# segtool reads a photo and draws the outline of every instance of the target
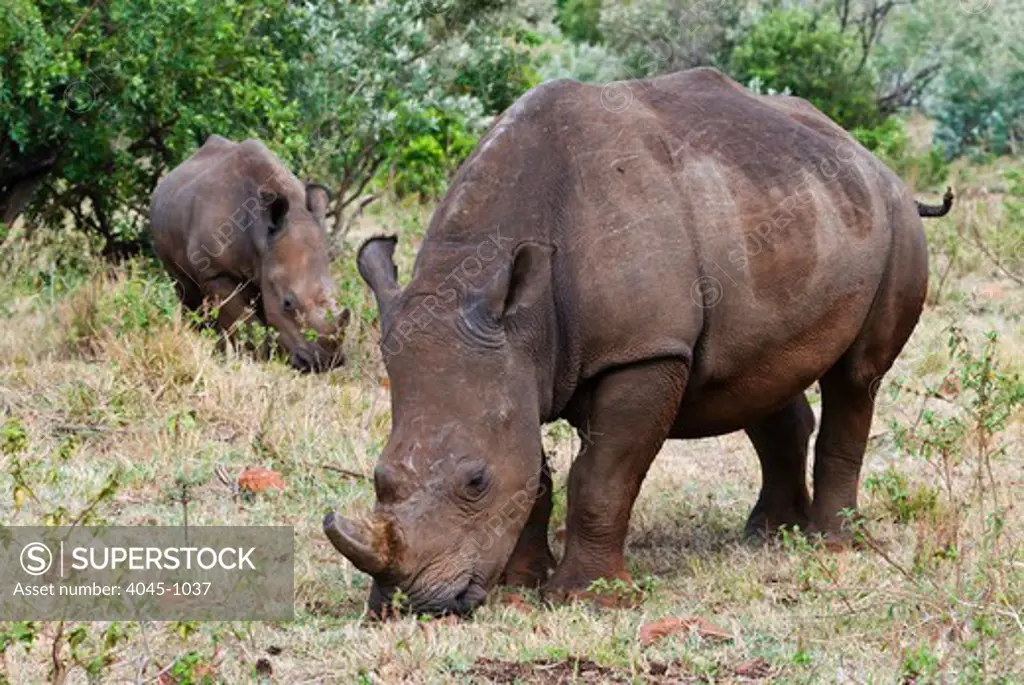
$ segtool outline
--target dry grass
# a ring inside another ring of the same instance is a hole
[[[743,435],[668,445],[655,463],[636,507],[628,553],[634,577],[643,580],[645,599],[637,608],[544,607],[534,595],[504,603],[499,593],[468,622],[405,620],[373,624],[362,614],[367,580],[334,552],[318,530],[325,509],[358,510],[373,502],[369,483],[336,470],[368,474],[386,438],[390,411],[373,326],[373,308],[346,253],[337,264],[340,287],[354,317],[346,347],[350,365],[326,375],[300,376],[279,363],[259,364],[195,332],[175,305],[169,285],[150,265],[136,264],[111,274],[87,261],[76,278],[53,279],[43,257],[18,254],[18,272],[5,277],[0,338],[0,423],[25,429],[25,442],[0,458],[0,524],[22,525],[73,521],[95,501],[87,523],[181,524],[180,487],[189,487],[188,518],[193,525],[294,525],[296,546],[296,621],[284,623],[88,624],[84,643],[58,652],[72,682],[85,682],[91,658],[102,682],[242,682],[261,678],[277,682],[600,682],[777,680],[784,682],[1007,682],[1024,680],[1024,562],[1020,494],[1024,489],[1024,423],[1018,409],[990,439],[1007,449],[991,459],[992,481],[977,489],[978,436],[971,390],[949,375],[965,368],[948,353],[951,324],[963,330],[973,355],[980,356],[986,330],[1000,333],[995,349],[1005,377],[1024,368],[1024,288],[988,260],[969,238],[975,226],[988,239],[1011,229],[1001,193],[970,191],[950,218],[929,223],[935,283],[942,283],[895,372],[904,385],[896,397],[884,391],[866,461],[862,503],[870,545],[858,551],[834,554],[797,535],[763,548],[744,543],[740,530],[760,484],[756,456]],[[8,644],[0,662],[0,683],[44,682],[52,676],[51,646],[56,635],[82,626],[36,623],[33,648]],[[233,472],[259,465],[282,472],[288,489],[239,502],[213,475],[218,464]],[[658,617],[698,615],[735,635],[727,642],[680,632],[645,648],[637,640],[638,627]],[[970,424],[948,470],[919,454],[930,411],[937,419],[966,418]],[[564,518],[564,481],[578,441],[564,425],[554,425],[545,435],[556,469],[556,519]],[[424,214],[397,213],[375,218],[409,236],[421,233]],[[416,240],[405,240],[400,259],[406,273]],[[991,513],[1001,505],[1002,534],[993,535]],[[0,645],[17,627],[0,624]],[[979,516],[977,495],[983,496],[989,520]]]

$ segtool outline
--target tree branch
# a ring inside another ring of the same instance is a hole
[[[80,19],[76,23],[65,37],[63,41],[65,45],[69,39],[74,35],[88,18],[99,3],[100,0],[93,0],[92,4],[87,9]]]

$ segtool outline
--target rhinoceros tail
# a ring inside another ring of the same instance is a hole
[[[951,188],[947,188],[941,205],[930,205],[919,202],[916,203],[919,216],[929,218],[943,217],[950,211],[955,197]]]

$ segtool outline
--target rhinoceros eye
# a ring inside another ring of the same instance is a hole
[[[482,497],[487,491],[490,485],[490,477],[486,467],[477,467],[469,472],[466,478],[464,490],[467,499],[476,500]]]
[[[285,294],[282,299],[282,306],[283,310],[287,313],[293,313],[296,308],[296,300],[294,296],[290,294]]]

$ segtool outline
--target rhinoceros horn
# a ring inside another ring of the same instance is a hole
[[[360,570],[371,575],[379,574],[388,567],[387,537],[379,534],[375,527],[360,521],[354,521],[331,512],[324,517],[323,528],[326,535],[336,549]]]

